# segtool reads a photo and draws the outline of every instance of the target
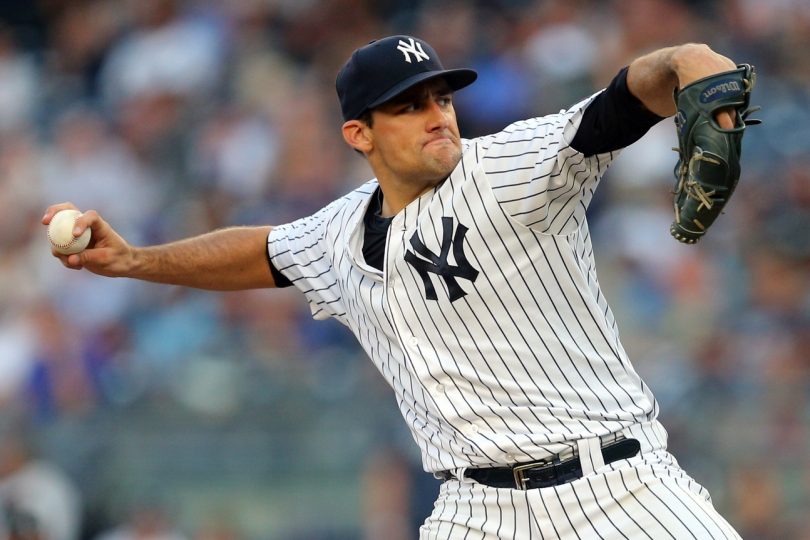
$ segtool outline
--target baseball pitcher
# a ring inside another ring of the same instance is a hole
[[[351,330],[394,391],[403,417],[421,450],[425,470],[444,480],[433,512],[418,532],[423,539],[502,538],[740,538],[713,506],[706,490],[682,470],[670,452],[653,395],[633,368],[618,337],[616,322],[598,283],[586,214],[593,193],[612,160],[662,118],[676,114],[680,147],[672,235],[685,242],[696,242],[708,229],[732,193],[739,176],[740,139],[745,130],[754,75],[751,66],[739,66],[704,45],[690,44],[662,49],[639,58],[618,72],[607,88],[558,113],[519,121],[496,133],[470,140],[460,137],[452,95],[476,81],[471,69],[445,69],[433,47],[418,38],[401,35],[378,40],[356,49],[337,75],[336,86],[343,117],[342,134],[346,144],[364,155],[376,176],[311,216],[280,226],[230,228],[165,245],[138,248],[126,243],[96,211],[87,211],[76,221],[75,236],[92,229],[90,247],[77,254],[55,254],[70,269],[215,290],[295,286],[304,294],[316,319],[336,318]],[[42,221],[47,225],[56,211],[74,207],[64,202],[50,207]]]

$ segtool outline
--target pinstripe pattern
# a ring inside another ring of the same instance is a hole
[[[607,538],[638,537],[712,537],[716,519],[703,491],[664,453],[666,434],[655,420],[659,409],[651,393],[633,369],[620,342],[615,319],[599,287],[585,213],[597,184],[616,153],[585,157],[570,146],[588,99],[559,114],[517,122],[498,134],[465,141],[462,160],[444,182],[420,196],[395,216],[389,226],[383,272],[371,267],[362,259],[363,217],[378,183],[374,179],[308,218],[274,228],[268,239],[268,253],[275,267],[304,292],[315,318],[335,317],[350,328],[396,394],[398,405],[422,453],[424,469],[432,472],[509,464],[572,455],[581,439],[614,437],[619,432],[639,439],[645,452],[658,452],[640,468],[608,469],[578,482],[547,491],[514,492],[454,481],[444,483],[434,514],[422,531],[423,538]],[[445,253],[449,269],[469,262],[467,279],[424,272],[426,256]],[[463,245],[448,249],[447,240],[463,236]],[[419,244],[416,265],[413,246]]]
[[[667,539],[740,539],[739,535],[713,508],[708,493],[680,469],[672,456],[664,450],[656,450],[630,460],[619,461],[587,474],[581,479],[560,486],[524,491],[487,487],[469,480],[464,481],[452,480],[443,483],[432,514],[420,530],[421,540],[494,539]]]
[[[377,183],[373,180],[312,216],[274,229],[267,242],[272,263],[306,294],[315,318],[335,317],[350,327],[396,393],[400,409],[421,448],[427,471],[535,460],[573,449],[578,438],[604,435],[655,417],[655,400],[633,370],[619,342],[614,318],[598,286],[584,213],[597,182],[612,159],[612,153],[586,158],[568,146],[587,100],[559,114],[517,123],[497,134],[466,142],[462,160],[445,183],[419,197],[394,218],[388,236],[385,274],[367,265],[361,254],[363,236],[362,217]],[[475,281],[458,280],[466,295],[451,303],[445,282],[437,275],[430,276],[439,299],[427,301],[424,280],[404,259],[414,233],[433,254],[441,252],[443,216],[469,228],[462,247],[471,266],[480,272]]]

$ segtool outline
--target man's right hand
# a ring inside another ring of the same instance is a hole
[[[148,281],[211,290],[237,290],[275,287],[267,256],[267,240],[271,226],[231,227],[217,230],[197,236],[160,245],[144,247],[134,247],[128,244],[94,209],[86,212],[77,219],[73,235],[78,236],[87,228],[91,228],[92,238],[87,248],[80,253],[67,255],[52,252],[68,268],[78,270],[84,268],[96,274],[111,277],[126,277]],[[58,211],[66,209],[78,210],[72,203],[66,202],[49,207],[41,220],[47,226]]]
[[[52,254],[59,259],[65,267],[76,270],[86,269],[101,276],[118,277],[126,275],[134,265],[134,250],[109,224],[105,222],[95,210],[89,210],[77,218],[73,232],[74,236],[80,236],[85,229],[90,228],[92,233],[91,241],[86,249],[76,254],[64,255],[52,250]],[[42,220],[42,224],[47,226],[55,214],[62,210],[69,209],[80,210],[70,201],[49,206]]]

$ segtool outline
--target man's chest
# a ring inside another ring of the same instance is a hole
[[[545,265],[546,271],[540,271],[531,259],[557,247],[553,243],[511,220],[503,211],[489,188],[477,178],[451,179],[433,192],[424,195],[393,218],[385,230],[367,230],[361,222],[345,242],[346,256],[339,261],[344,298],[353,298],[359,316],[366,312],[390,325],[396,314],[407,319],[417,319],[461,309],[479,309],[483,307],[509,309],[502,296],[517,298],[526,287],[527,280],[534,281],[553,270],[551,261]],[[367,260],[370,253],[376,253],[379,257],[376,262]],[[370,242],[378,247],[368,250]]]

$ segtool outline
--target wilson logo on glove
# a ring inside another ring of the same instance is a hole
[[[700,102],[705,104],[721,98],[735,97],[741,93],[744,90],[738,81],[727,79],[719,81],[702,92],[700,98]]]

